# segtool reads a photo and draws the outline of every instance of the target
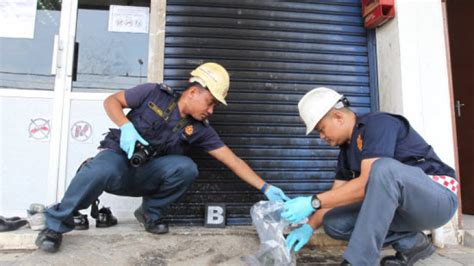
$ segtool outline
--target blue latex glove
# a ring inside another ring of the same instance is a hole
[[[264,193],[267,198],[271,201],[281,201],[286,202],[284,201],[290,200],[290,198],[286,196],[284,192],[279,188],[275,186],[271,185],[269,185],[269,187]]]
[[[302,247],[309,241],[312,236],[314,232],[313,228],[308,224],[304,224],[303,226],[292,231],[289,235],[286,240],[286,243],[287,247],[290,251],[299,252]]]
[[[312,196],[306,196],[304,197],[298,197],[290,200],[284,203],[284,209],[281,215],[282,218],[292,223],[297,223],[312,214],[315,210],[311,204]]]
[[[135,146],[136,141],[138,141],[144,145],[149,145],[149,144],[146,140],[142,138],[135,128],[131,122],[127,122],[120,127],[121,132],[120,141],[120,145],[121,149],[125,151],[128,155],[128,159],[132,159],[131,158],[134,152]]]

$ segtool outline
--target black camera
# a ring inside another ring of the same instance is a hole
[[[135,151],[130,160],[130,163],[132,167],[138,167],[143,164],[150,160],[152,157],[156,155],[156,151],[155,150],[151,145],[147,146],[142,145],[141,143],[137,142],[135,149]]]

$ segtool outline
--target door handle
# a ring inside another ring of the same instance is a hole
[[[78,62],[79,44],[78,42],[75,42],[74,47],[73,63],[72,72],[72,81],[77,81],[77,74]]]
[[[461,117],[461,107],[462,107],[466,104],[461,103],[460,100],[457,100],[456,103],[456,113],[457,117]]]

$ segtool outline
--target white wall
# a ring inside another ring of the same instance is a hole
[[[395,113],[403,113],[401,78],[401,70],[400,49],[398,31],[398,15],[396,18],[391,20],[376,30],[376,40],[378,68],[379,94],[380,109],[383,111]]]
[[[379,88],[380,92],[380,107],[382,111],[400,113],[407,117],[415,128],[434,148],[443,161],[454,168],[454,146],[452,130],[451,109],[445,41],[444,36],[441,0],[397,0],[396,18],[376,30],[377,46]]]
[[[393,112],[401,114],[408,118],[412,125],[434,148],[439,157],[451,167],[455,168],[454,144],[451,114],[451,101],[448,76],[448,69],[441,0],[396,0],[396,18],[376,30],[380,107],[381,111]],[[452,221],[440,229],[434,230],[433,234],[435,244],[440,247],[447,243],[452,244],[459,242],[462,232],[457,230],[458,226],[456,214]]]

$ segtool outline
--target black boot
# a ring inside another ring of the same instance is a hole
[[[78,230],[85,230],[89,229],[89,224],[87,216],[87,214],[83,214],[78,211],[74,211],[73,215],[75,228],[73,229]]]
[[[156,234],[164,234],[169,232],[169,228],[167,223],[165,223],[162,219],[154,220],[154,221],[148,218],[145,214],[142,207],[141,206],[135,210],[134,215],[139,222],[144,225],[146,231]]]
[[[13,221],[21,220],[22,218],[17,216],[11,217],[6,217],[0,216],[0,220]]]
[[[382,259],[381,264],[383,266],[411,266],[419,260],[424,259],[432,255],[435,251],[435,249],[428,237],[423,234],[422,241],[418,242],[414,247],[406,251],[402,252],[396,252],[395,256],[387,256]]]
[[[41,250],[52,253],[57,252],[61,244],[62,240],[62,234],[46,228],[39,233],[35,243]]]
[[[96,219],[96,227],[100,228],[104,228],[113,226],[117,224],[117,218],[114,216],[113,216],[111,211],[110,208],[106,207],[102,207],[98,212],[98,216]]]

